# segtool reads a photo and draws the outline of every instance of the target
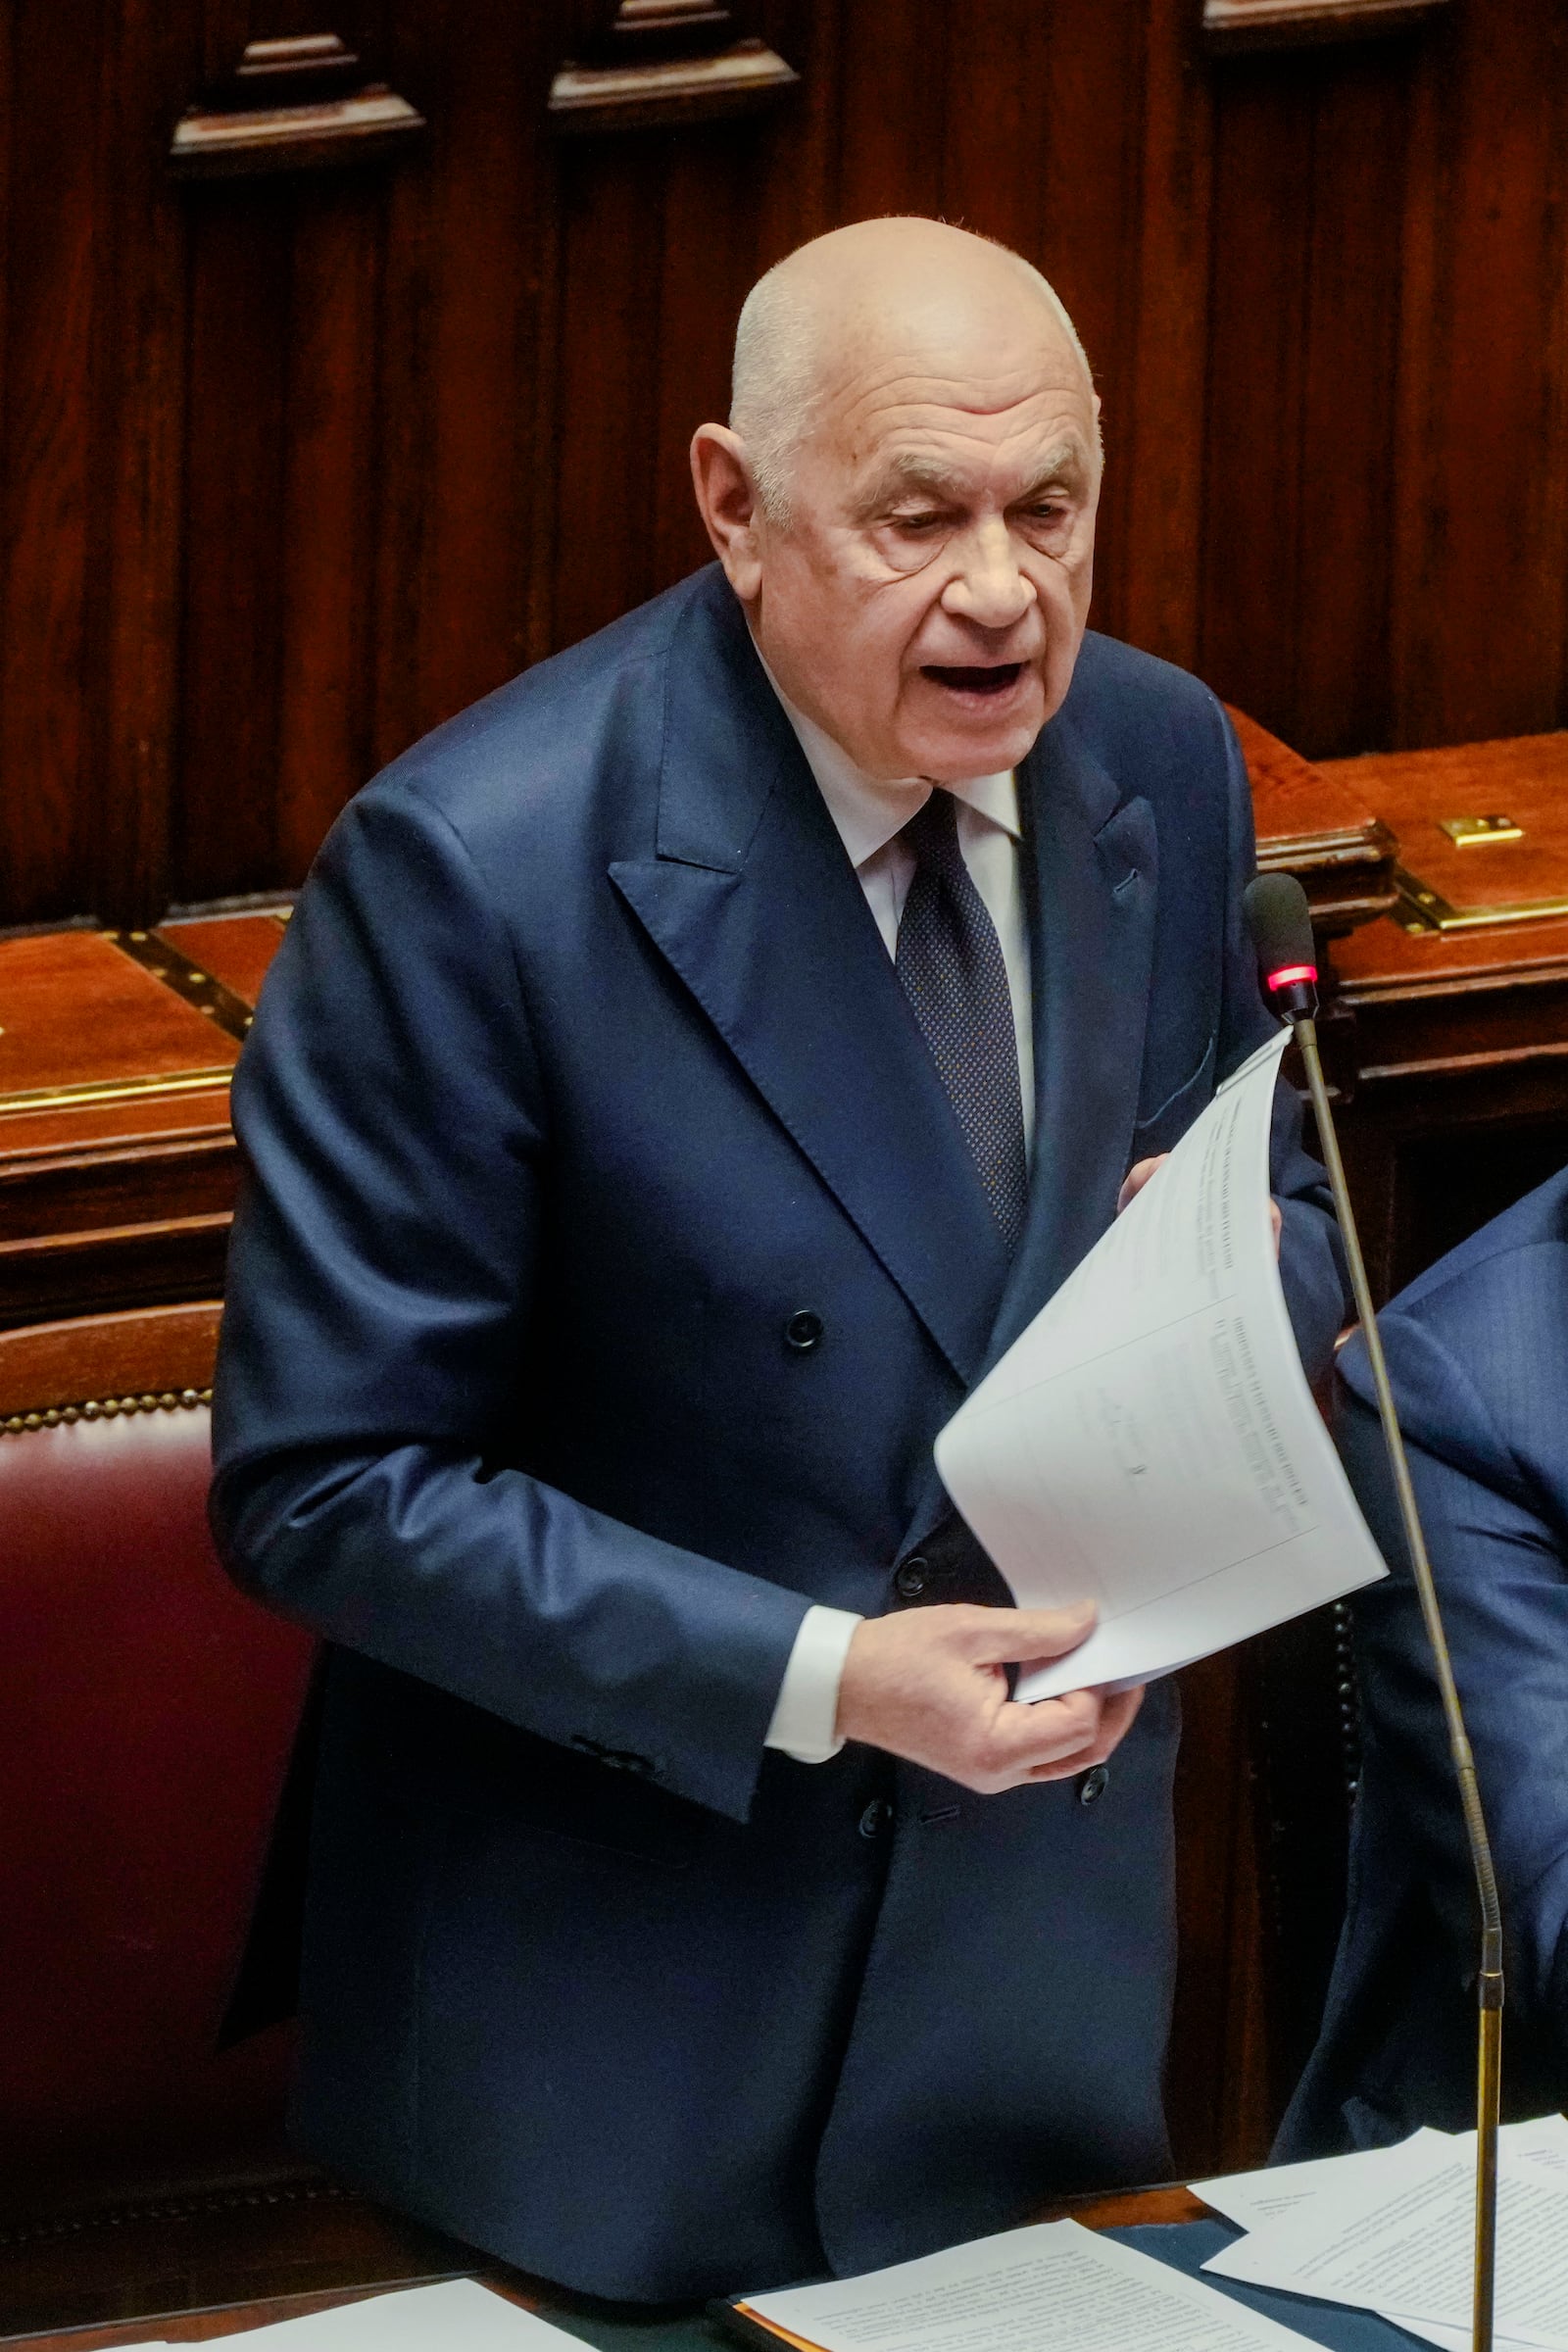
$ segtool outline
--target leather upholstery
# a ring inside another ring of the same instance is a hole
[[[0,2201],[13,2212],[56,2203],[74,2185],[109,2189],[197,2181],[233,2165],[276,2129],[288,2050],[277,2033],[218,2055],[217,2036],[244,1936],[310,1668],[309,1640],[243,1598],[219,1570],[205,1522],[210,1415],[205,1406],[125,1414],[0,1436]]]

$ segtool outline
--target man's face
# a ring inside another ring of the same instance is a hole
[[[1093,397],[1074,353],[1050,317],[1024,300],[1013,314],[979,336],[970,321],[956,339],[962,358],[948,360],[931,330],[880,336],[830,382],[815,432],[797,458],[788,526],[758,518],[760,584],[751,612],[759,644],[782,689],[872,776],[956,780],[1016,765],[1065,697],[1089,610],[1099,471]]]

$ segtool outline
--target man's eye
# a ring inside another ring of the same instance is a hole
[[[892,519],[895,527],[904,532],[918,535],[929,534],[943,527],[945,517],[938,512],[922,511],[893,515]]]

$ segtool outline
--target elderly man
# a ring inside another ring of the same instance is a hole
[[[1006,1668],[1072,1647],[1090,1613],[1019,1613],[942,1497],[930,1444],[965,1393],[1108,1224],[1128,1168],[1167,1148],[1266,1028],[1236,915],[1251,854],[1246,774],[1214,699],[1179,672],[1085,632],[1101,458],[1089,370],[1055,296],[1017,257],[938,223],[890,220],[823,237],[768,273],[742,314],[731,423],[697,432],[693,475],[719,564],[469,710],[391,766],[333,828],[276,963],[234,1094],[251,1182],[236,1231],[217,1422],[216,1522],[236,1576],[332,1643],[306,1939],[298,2128],[311,2150],[379,2194],[533,2271],[600,2294],[662,2299],[876,2265],[1014,2220],[1051,2189],[1151,2177],[1167,2162],[1159,2091],[1171,1984],[1172,1690],[1015,1704]],[[1276,1157],[1288,1284],[1307,1358],[1322,1357],[1343,1311],[1324,1203],[1283,1117]]]

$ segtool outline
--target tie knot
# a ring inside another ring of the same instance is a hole
[[[914,856],[917,865],[928,865],[940,871],[953,871],[956,863],[961,868],[961,854],[956,833],[956,804],[954,795],[936,786],[919,810],[901,828],[901,836]]]

